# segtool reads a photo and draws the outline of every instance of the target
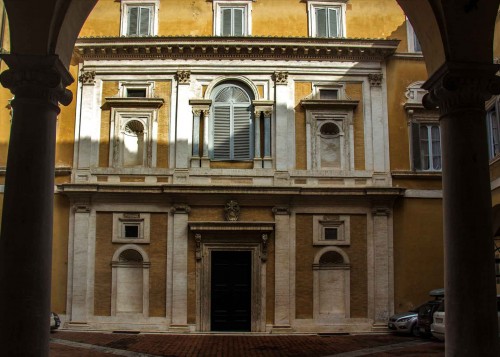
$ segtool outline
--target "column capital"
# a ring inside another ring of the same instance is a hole
[[[372,215],[375,216],[389,216],[391,211],[390,208],[382,206],[376,206],[372,208]]]
[[[176,78],[179,84],[190,84],[190,79],[191,71],[189,70],[178,70],[176,74]]]
[[[94,71],[81,71],[81,73],[78,79],[84,85],[93,85],[95,84],[95,80],[96,72]]]
[[[383,78],[383,74],[381,73],[371,73],[367,75],[370,83],[370,86],[375,87],[380,87],[382,83]]]
[[[171,210],[172,214],[189,214],[191,210],[190,206],[183,204],[177,204],[179,205],[174,205],[174,206]]]
[[[290,215],[290,208],[287,206],[276,206],[272,208],[272,211],[274,215]]]
[[[496,64],[466,63],[458,62],[446,62],[421,86],[429,92],[423,97],[423,104],[426,109],[434,109],[439,107],[441,115],[446,115],[452,112],[460,111],[469,109],[484,110],[484,102],[493,95],[500,94],[500,77],[496,76],[496,72],[500,69],[500,65]]]
[[[57,55],[28,55],[6,54],[1,56],[10,68],[0,74],[0,81],[3,86],[11,90],[16,99],[20,99],[43,100],[57,107],[59,103],[66,105],[70,104],[72,100],[72,93],[65,88],[74,81],[74,80]]]
[[[287,85],[288,83],[288,72],[286,71],[278,71],[274,72],[274,79],[277,85],[278,84],[283,85]]]

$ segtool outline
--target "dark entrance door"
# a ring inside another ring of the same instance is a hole
[[[251,251],[211,251],[211,331],[251,331]]]

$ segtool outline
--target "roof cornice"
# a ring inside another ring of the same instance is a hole
[[[399,43],[397,39],[367,39],[286,37],[170,37],[84,37],[77,40],[75,47],[75,54],[85,60],[98,59],[171,59],[218,59],[240,60],[244,59],[261,60],[298,60],[321,61],[379,61],[394,54]]]

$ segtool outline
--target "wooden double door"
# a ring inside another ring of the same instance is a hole
[[[211,253],[211,315],[210,322],[212,331],[251,331],[251,317],[252,255],[252,251],[215,251],[214,249]]]

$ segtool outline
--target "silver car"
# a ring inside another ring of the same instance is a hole
[[[390,317],[388,323],[388,328],[398,333],[404,333],[411,334],[415,336],[419,336],[419,330],[417,324],[417,317],[420,306],[416,308],[407,312],[401,313],[396,314]]]

